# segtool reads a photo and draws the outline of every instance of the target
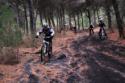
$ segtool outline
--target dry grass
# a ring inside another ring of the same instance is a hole
[[[0,64],[12,65],[20,63],[19,62],[19,58],[18,60],[17,54],[14,50],[13,48],[9,47],[4,47],[0,49]]]
[[[39,45],[39,40],[34,37],[33,39],[31,36],[24,36],[23,39],[23,41],[20,47],[28,48],[35,47],[38,45]]]
[[[32,45],[32,38],[29,36],[24,36],[23,39],[23,44],[20,46],[27,47],[31,47]]]

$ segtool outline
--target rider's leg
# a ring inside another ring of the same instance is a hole
[[[107,36],[106,30],[103,28],[105,36]]]
[[[92,27],[92,34],[94,34],[94,31]]]
[[[98,34],[100,37],[101,30],[100,28]]]
[[[92,27],[90,30],[91,35],[95,34],[94,33],[94,31]]]
[[[45,43],[45,51],[46,49],[44,56],[44,64],[48,62],[49,61],[48,54],[49,56],[48,51],[49,51],[48,48],[49,47],[47,43]]]
[[[100,27],[98,35],[99,35],[99,39],[103,38],[102,37],[102,28]]]
[[[52,55],[52,39],[50,39],[50,43],[49,50],[49,59],[51,59]]]
[[[91,37],[91,29],[89,27],[89,34]]]
[[[41,46],[41,54],[40,57],[42,63],[43,60],[43,48]]]

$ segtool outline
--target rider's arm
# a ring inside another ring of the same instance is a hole
[[[53,32],[51,34],[51,36],[54,36],[55,32],[54,29],[50,28],[52,29],[49,31]]]
[[[38,37],[43,31],[43,29],[39,30],[36,34]]]

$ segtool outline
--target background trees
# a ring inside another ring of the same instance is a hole
[[[111,31],[112,29],[113,31],[112,26],[115,21],[118,25],[119,37],[122,38],[124,37],[123,27],[125,15],[124,0],[3,0],[5,1],[0,0],[1,7],[4,6],[5,6],[12,10],[13,14],[13,17],[16,27],[20,28],[23,33],[26,34],[34,34],[36,31],[37,27],[39,27],[45,22],[46,22],[53,27],[58,31],[62,30],[66,27],[63,25],[67,25],[70,27],[72,23],[76,26],[78,30],[83,30],[81,29],[88,27],[92,22],[95,26],[98,24],[98,20],[101,15]],[[5,11],[3,11],[1,10],[0,15]],[[116,20],[114,20],[114,17],[116,17]],[[1,19],[0,21],[2,21]]]

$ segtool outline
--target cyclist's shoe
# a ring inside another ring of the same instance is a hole
[[[40,62],[40,64],[45,64],[44,60],[43,62]]]
[[[43,62],[40,62],[40,64],[44,64],[43,65],[47,63],[45,61],[41,61]]]

